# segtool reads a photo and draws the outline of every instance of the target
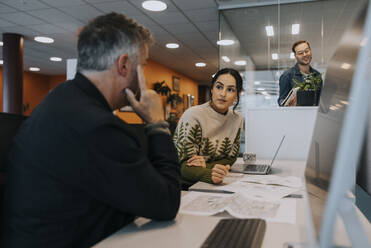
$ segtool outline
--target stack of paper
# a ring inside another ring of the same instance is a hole
[[[223,190],[230,191],[241,194],[252,199],[265,200],[272,201],[276,201],[280,199],[297,191],[297,188],[292,188],[273,185],[266,185],[246,182],[244,181],[239,181],[223,186],[217,188]]]
[[[190,192],[182,198],[180,213],[196,215],[209,216],[226,211],[231,215],[238,218],[261,218],[272,222],[291,223],[295,223],[296,219],[296,202],[292,199],[288,199],[277,201],[270,201],[254,199],[245,196],[245,195],[238,193],[232,195],[192,192]]]
[[[240,180],[246,182],[250,182],[268,185],[280,185],[293,188],[300,188],[303,186],[301,178],[292,176],[284,177],[273,175],[246,175]]]

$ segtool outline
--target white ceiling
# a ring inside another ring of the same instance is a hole
[[[293,2],[293,0],[162,0],[168,4],[167,10],[160,12],[152,12],[145,10],[141,7],[142,0],[0,0],[0,33],[9,32],[22,34],[25,38],[24,49],[24,69],[34,65],[41,68],[40,73],[52,75],[65,73],[65,59],[76,57],[77,30],[91,19],[99,15],[113,11],[123,13],[135,19],[140,23],[148,27],[153,33],[157,43],[150,49],[150,58],[155,61],[186,75],[200,83],[206,83],[210,81],[211,75],[218,70],[218,47],[216,43],[219,32],[219,26],[218,7],[229,6],[249,5],[253,6],[274,4],[278,2]],[[254,37],[264,38],[264,29],[259,31],[258,27],[263,25],[269,17],[276,14],[272,12],[263,12],[246,22],[236,19],[236,28],[235,32],[240,33],[250,27]],[[55,42],[51,44],[43,44],[33,41],[33,37],[37,35],[44,35],[54,38]],[[246,51],[258,51],[259,38],[253,42],[249,42],[243,45]],[[180,44],[180,48],[172,50],[166,48],[165,43],[176,42]],[[309,10],[307,15],[302,10],[299,14],[315,17],[320,14],[313,10]],[[64,62],[53,62],[48,59],[52,56],[62,57]],[[336,38],[337,22],[333,20],[331,24],[335,33],[330,33]],[[194,67],[196,62],[204,62],[208,65],[203,68]],[[330,6],[335,9],[328,12],[336,12],[338,7],[343,11],[345,6]],[[315,30],[309,22],[307,30]],[[257,62],[259,57],[265,54],[256,54]],[[243,40],[250,37],[239,37]],[[302,22],[308,19],[303,17]]]
[[[142,0],[0,0],[0,33],[10,32],[22,34],[25,38],[24,49],[24,68],[26,69],[33,65],[41,68],[40,74],[65,74],[65,59],[76,57],[77,30],[91,19],[99,15],[113,11],[123,13],[135,19],[140,23],[148,27],[153,33],[157,43],[150,49],[150,58],[155,61],[186,75],[199,82],[209,81],[210,77],[218,68],[218,49],[216,44],[219,26],[217,4],[215,0],[162,0],[168,4],[167,10],[162,12],[152,12],[145,10],[141,7]],[[32,40],[35,35],[44,35],[54,38],[55,42],[51,44],[41,44]],[[180,44],[180,48],[172,50],[165,48],[165,43],[176,42]],[[64,62],[53,62],[48,59],[52,56],[62,57]],[[196,62],[204,62],[208,65],[203,68],[194,67]],[[0,57],[3,57],[1,49]]]

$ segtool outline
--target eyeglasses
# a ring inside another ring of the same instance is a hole
[[[308,48],[303,51],[297,51],[296,54],[300,56],[305,55],[303,54],[308,54],[312,51]]]

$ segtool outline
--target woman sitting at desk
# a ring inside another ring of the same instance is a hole
[[[187,188],[198,181],[217,184],[221,183],[238,156],[240,145],[240,136],[243,125],[243,119],[240,113],[234,111],[239,102],[239,95],[242,89],[242,79],[239,73],[233,69],[225,68],[217,72],[214,76],[211,82],[211,101],[197,106],[192,107],[186,110],[180,119],[174,135],[174,142],[176,146],[181,166],[181,176],[183,189]],[[236,100],[233,110],[229,110],[229,107],[233,105]]]

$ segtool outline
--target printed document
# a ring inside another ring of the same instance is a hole
[[[245,195],[237,193],[232,195],[209,193],[190,192],[184,196],[183,195],[179,213],[205,216],[209,216],[226,211],[232,216],[239,218],[261,218],[271,222],[290,223],[294,224],[296,220],[296,203],[295,199],[288,199],[276,201],[259,200],[247,197]]]
[[[293,188],[302,188],[303,184],[301,179],[300,177],[290,176],[285,177],[274,175],[245,175],[240,181],[249,182],[262,184],[271,185],[280,185]]]

